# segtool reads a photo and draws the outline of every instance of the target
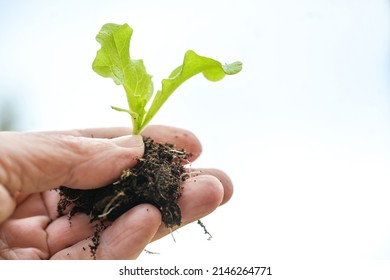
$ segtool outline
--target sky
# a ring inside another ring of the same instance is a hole
[[[193,1],[75,1],[25,1],[0,1],[0,103],[8,100],[16,107],[18,130],[54,130],[90,127],[131,125],[129,118],[110,109],[110,104],[121,107],[126,101],[122,90],[111,81],[100,77],[92,71],[91,64],[99,47],[95,37],[101,26],[106,22],[127,23],[134,29],[131,50],[132,58],[142,58],[158,89],[159,81],[181,63],[184,53],[189,49],[227,63],[239,60],[243,62],[243,72],[212,84],[199,75],[179,88],[152,122],[186,128],[194,132],[203,144],[203,155],[192,166],[219,168],[228,173],[234,182],[235,190],[232,200],[202,220],[214,237],[208,242],[201,228],[194,224],[181,229],[174,234],[175,241],[169,236],[146,247],[159,255],[142,254],[140,259],[165,260],[244,261],[299,258],[338,259],[390,259],[389,183],[390,153],[390,26],[389,1],[383,0],[289,0]]]

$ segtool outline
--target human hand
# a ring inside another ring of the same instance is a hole
[[[94,226],[87,215],[81,213],[73,216],[70,222],[67,217],[57,217],[56,206],[59,198],[57,192],[49,190],[62,185],[84,189],[98,187],[110,183],[120,176],[123,170],[134,166],[137,158],[143,155],[143,147],[141,139],[136,136],[124,136],[131,134],[128,128],[107,128],[60,132],[36,132],[24,133],[4,132],[0,133],[0,223],[0,258],[11,259],[91,259],[89,247],[91,240],[87,238],[94,234]],[[160,212],[153,205],[143,204],[131,209],[116,220],[101,234],[100,245],[96,253],[96,259],[135,259],[143,250],[147,244],[166,235],[169,231],[161,222]],[[182,225],[188,224],[208,214],[231,197],[232,185],[228,177],[219,170],[204,170],[195,180],[188,180],[183,183],[183,194],[179,202],[182,212]],[[194,135],[184,130],[161,126],[149,126],[143,133],[158,142],[169,142],[193,154],[193,161],[200,154],[201,148],[199,142]]]

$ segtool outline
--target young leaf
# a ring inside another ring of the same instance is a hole
[[[196,74],[203,73],[204,77],[211,81],[219,81],[227,75],[232,75],[241,71],[242,67],[242,62],[235,62],[230,64],[224,65],[217,61],[207,57],[197,55],[194,51],[190,50],[185,53],[183,64],[175,69],[168,78],[162,81],[162,89],[158,91],[150,107],[140,128],[141,131],[146,126],[173,92],[184,82]]]
[[[197,55],[194,51],[187,51],[182,65],[173,70],[169,77],[162,81],[162,88],[157,93],[148,111],[144,108],[153,94],[153,90],[152,77],[147,73],[142,60],[135,60],[131,59],[129,50],[131,37],[133,30],[126,24],[121,25],[109,23],[104,25],[101,29],[96,38],[101,45],[101,49],[97,53],[96,57],[93,63],[93,70],[101,76],[112,78],[117,85],[122,85],[126,92],[128,103],[128,109],[124,109],[112,106],[113,109],[122,112],[126,112],[131,115],[133,124],[133,134],[139,134],[141,131],[151,120],[173,92],[184,82],[196,74],[202,73],[209,81],[218,81],[227,75],[232,75],[241,71],[242,67],[242,62],[235,62],[231,64],[223,65],[219,62],[210,58]]]
[[[142,60],[134,60],[130,58],[130,41],[133,31],[128,24],[121,25],[109,23],[103,26],[95,39],[101,44],[101,48],[98,52],[92,66],[95,72],[104,77],[111,77],[117,85],[123,85],[126,92],[129,109],[128,111],[132,118],[133,124],[133,133],[138,134],[146,112],[145,107],[147,103],[153,94],[153,90],[152,77],[147,73]]]

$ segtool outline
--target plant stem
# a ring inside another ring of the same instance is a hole
[[[138,123],[132,116],[133,129],[132,134],[135,135],[139,135],[140,133],[140,131],[138,127]]]

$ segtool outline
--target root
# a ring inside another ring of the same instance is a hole
[[[111,199],[109,203],[108,202],[104,209],[102,214],[97,216],[100,218],[103,218],[110,214],[117,206],[118,208],[118,204],[111,207],[111,206],[119,197],[124,196],[125,196],[125,193],[122,191],[116,195],[116,196]]]
[[[197,175],[201,174],[201,171],[188,171],[190,172],[186,172],[180,175],[180,179],[181,181],[185,181],[186,179],[191,178],[195,176],[199,176]]]
[[[175,153],[181,155],[185,155],[186,153],[186,152],[174,149],[171,149],[168,151],[172,151],[170,152]]]
[[[176,242],[176,240],[174,236],[173,231],[171,227],[169,227],[170,234],[172,237],[175,244]]]
[[[144,249],[143,251],[148,254],[161,254],[159,252],[155,252],[147,250],[148,249]]]
[[[79,200],[82,195],[80,193],[80,195],[76,197],[71,199],[72,198],[67,197],[66,200],[71,203],[72,203],[78,200],[78,198]]]
[[[126,169],[125,171],[124,169],[121,175],[120,179],[123,180],[133,175],[133,174],[130,169]]]
[[[198,220],[197,223],[203,228],[205,235],[206,233],[209,237],[208,238],[209,242],[212,238],[212,235],[210,233],[207,229],[206,227],[201,220]]]

